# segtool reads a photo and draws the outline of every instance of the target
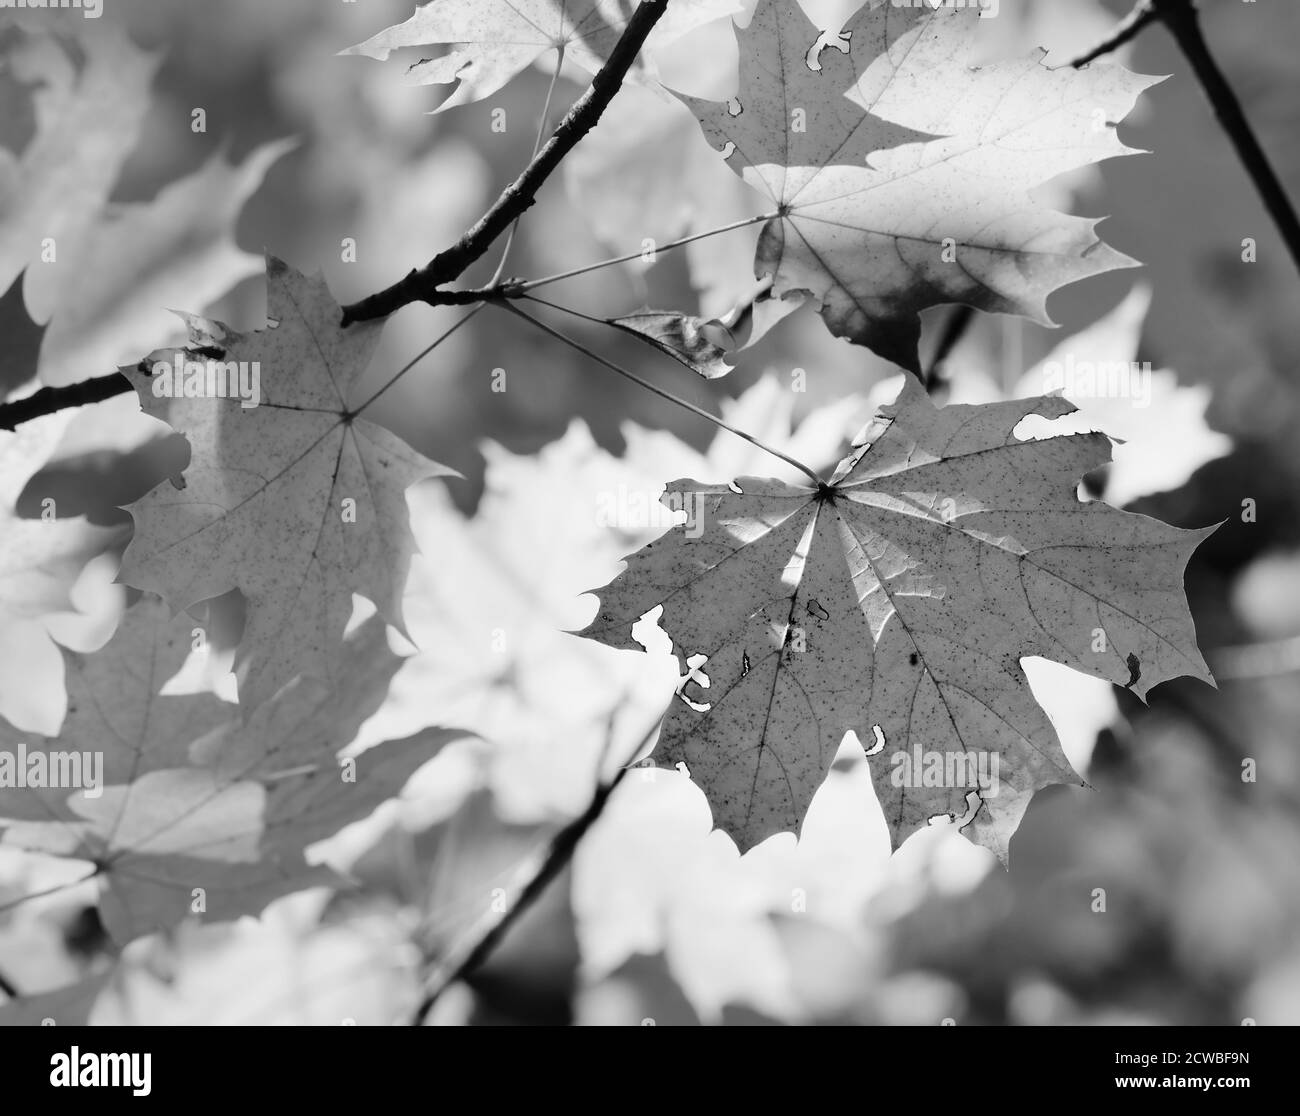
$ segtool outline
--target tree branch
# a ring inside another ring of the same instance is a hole
[[[96,403],[133,390],[130,381],[119,372],[60,387],[45,387],[26,397],[0,405],[0,430],[14,431],[18,425],[63,409]]]
[[[631,768],[630,764],[621,767],[613,777],[599,783],[586,810],[555,834],[539,867],[524,885],[518,896],[505,912],[461,959],[443,968],[412,1014],[411,1025],[420,1026],[445,990],[468,976],[490,957],[510,930],[570,863],[580,842],[603,812],[611,796]],[[630,757],[633,762],[659,728],[660,720],[655,720]]]
[[[1138,0],[1134,8],[1103,43],[1070,64],[1078,69],[1133,39],[1144,27],[1153,22],[1162,22],[1172,34],[1201,84],[1221,126],[1231,142],[1285,243],[1296,267],[1300,270],[1300,217],[1266,155],[1242,109],[1239,101],[1213,56],[1201,28],[1194,0]]]
[[[1155,12],[1169,29],[1198,77],[1221,125],[1228,136],[1284,240],[1296,266],[1300,270],[1300,218],[1251,127],[1234,92],[1213,57],[1201,29],[1193,0],[1153,0]]]
[[[490,209],[451,247],[438,254],[423,269],[414,269],[394,285],[344,308],[341,325],[383,317],[408,304],[419,301],[430,302],[440,285],[454,280],[486,253],[493,242],[512,225],[515,219],[534,204],[538,190],[574,146],[594,127],[620,87],[650,31],[667,10],[668,0],[641,0],[604,65],[597,73],[587,91],[575,102],[550,138],[515,181],[505,189]]]
[[[634,383],[706,420],[717,427],[741,438],[797,469],[810,479],[819,490],[826,489],[826,483],[812,468],[692,403],[650,382],[605,358],[575,339],[553,328],[522,310],[513,301],[499,304],[539,329],[603,366]]]
[[[1108,37],[1087,53],[1072,61],[1069,65],[1076,69],[1082,68],[1101,57],[1110,53],[1134,39],[1148,24],[1155,21],[1158,17],[1151,0],[1138,0],[1131,12],[1119,23]]]

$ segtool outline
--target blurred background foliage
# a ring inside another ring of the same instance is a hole
[[[943,824],[916,835],[892,858],[858,743],[848,741],[798,841],[779,835],[740,858],[689,781],[673,772],[633,772],[559,881],[480,972],[439,1000],[433,1022],[1241,1023],[1300,1023],[1300,604],[1297,274],[1172,39],[1153,27],[1122,55],[1133,70],[1174,76],[1147,93],[1123,138],[1152,154],[1114,161],[1049,188],[1073,212],[1107,215],[1105,239],[1146,266],[1071,286],[1051,299],[1060,330],[978,316],[947,365],[952,399],[1008,391],[1057,346],[1121,307],[1136,282],[1150,286],[1150,310],[1100,340],[1176,374],[1179,393],[1127,416],[1129,441],[1180,474],[1155,486],[1140,464],[1123,491],[1128,506],[1185,527],[1224,523],[1190,564],[1188,590],[1201,644],[1221,684],[1166,683],[1147,704],[1044,663],[1030,677],[1091,789],[1040,793],[1013,844],[1009,873]],[[466,724],[483,736],[443,755],[394,803],[323,851],[359,881],[351,892],[294,895],[256,919],[139,941],[112,957],[83,886],[24,901],[77,873],[0,849],[0,967],[33,993],[90,977],[83,1004],[93,1022],[390,1023],[410,1015],[426,965],[471,941],[556,827],[583,809],[597,774],[623,760],[671,698],[676,673],[661,646],[648,657],[609,651],[567,635],[592,609],[582,593],[618,571],[618,558],[664,525],[600,523],[597,502],[620,490],[645,494],[683,474],[707,481],[771,467],[727,436],[489,308],[384,395],[373,416],[466,479],[414,489],[409,503],[425,556],[414,571],[408,609],[420,653],[407,663],[363,743],[430,723]],[[263,250],[324,274],[341,303],[372,293],[450,244],[527,161],[550,76],[543,64],[484,101],[430,116],[444,92],[403,83],[402,66],[335,54],[409,14],[409,0],[106,1],[106,18],[134,42],[116,76],[148,90],[105,209],[115,221],[219,156],[248,173],[211,188],[246,196],[232,227],[244,261],[176,280],[165,303],[254,329],[264,318]],[[629,89],[521,223],[506,273],[539,277],[720,224],[753,203],[668,101]],[[609,330],[570,320],[564,327],[603,353],[748,429],[796,438],[817,465],[832,461],[896,370],[835,338],[804,308],[739,356],[735,373],[711,384]],[[37,516],[36,490],[103,525],[128,521],[118,509],[185,465],[185,450],[121,398],[80,413],[18,511]],[[1294,197],[1300,195],[1296,129],[1300,5],[1205,0],[1204,30]],[[548,296],[599,317],[651,306],[718,314],[746,288],[755,227],[549,288]],[[991,53],[1048,47],[1056,64],[1094,45],[1125,10],[1112,0],[1004,0],[980,47]],[[667,84],[695,94],[727,95],[736,47],[724,20],[694,34],[660,60]],[[11,64],[22,33],[0,28],[0,145],[17,155],[40,131],[36,91],[50,70]],[[50,621],[56,639],[89,650],[108,638],[123,604],[110,555],[82,577],[76,613]],[[411,306],[394,315],[368,378],[377,386],[454,320],[454,309]],[[113,333],[113,300],[85,309],[95,376],[169,338]],[[58,726],[62,697],[56,660],[44,682],[25,685],[19,723]],[[212,605],[213,630],[238,635],[238,600]],[[586,76],[563,71],[553,117],[581,92]],[[806,0],[811,16],[828,27],[855,5]],[[492,252],[464,281],[486,281],[497,258]],[[1241,262],[1245,237],[1259,241],[1258,263]],[[357,238],[357,262],[341,262],[343,238]],[[927,345],[942,331],[943,310],[927,319]],[[807,392],[789,391],[793,369],[807,370]],[[207,132],[191,132],[193,109],[206,110]],[[492,392],[493,369],[506,370],[508,391]]]

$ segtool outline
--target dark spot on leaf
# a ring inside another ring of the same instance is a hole
[[[910,665],[917,665],[918,661],[918,656],[916,652],[914,652],[909,655],[909,661]]]
[[[815,599],[810,599],[807,605],[807,609],[809,613],[824,621],[829,620],[830,616],[829,612]]]
[[[1136,655],[1132,653],[1128,653],[1126,660],[1126,664],[1130,672],[1130,677],[1128,681],[1125,685],[1125,689],[1131,689],[1140,678],[1141,674],[1140,663]]]

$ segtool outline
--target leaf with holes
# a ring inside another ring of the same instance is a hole
[[[582,634],[614,647],[636,649],[631,625],[655,608],[687,675],[665,720],[657,756],[666,767],[683,761],[712,804],[715,821],[743,850],[779,831],[797,830],[845,734],[852,729],[870,746],[873,780],[895,844],[933,817],[950,814],[1002,857],[1032,793],[1051,782],[1076,781],[1050,722],[1032,696],[1019,659],[1039,655],[1144,694],[1158,682],[1181,675],[1213,681],[1199,653],[1181,585],[1184,567],[1195,546],[1215,528],[1188,531],[1076,497],[1078,479],[1111,458],[1109,440],[1096,432],[1022,441],[1013,431],[1025,416],[1061,417],[1075,408],[1059,396],[937,409],[911,374],[896,403],[880,410],[827,484],[817,488],[746,477],[726,486],[674,481],[664,501],[697,509],[692,520],[627,558],[628,568],[600,592],[599,613]]]
[[[434,728],[356,754],[350,770],[335,757],[354,739],[362,722],[379,708],[402,659],[388,649],[383,621],[373,617],[335,650],[335,685],[301,677],[244,721],[239,707],[207,694],[159,694],[190,653],[194,620],[183,614],[171,619],[161,600],[145,597],[129,610],[110,644],[93,655],[65,652],[69,698],[66,719],[56,740],[20,733],[0,718],[0,828],[5,846],[88,861],[99,878],[101,916],[118,943],[179,923],[193,913],[215,921],[258,912],[273,898],[308,887],[343,883],[333,869],[307,862],[305,848],[369,813],[400,790],[410,775],[461,732]]]
[[[1117,137],[1114,125],[1130,111],[1139,93],[1159,79],[1136,75],[1117,65],[1099,63],[1082,70],[1045,68],[1039,55],[973,67],[967,63],[979,17],[977,6],[904,6],[873,0],[848,20],[839,36],[824,40],[795,0],[761,0],[749,26],[736,30],[740,49],[740,87],[732,104],[683,96],[709,139],[747,183],[769,197],[778,216],[763,227],[754,272],[773,276],[773,294],[798,298],[811,293],[829,329],[916,372],[921,310],[959,301],[986,311],[1021,314],[1047,325],[1046,297],[1059,286],[1134,262],[1100,242],[1094,231],[1097,221],[1064,215],[1035,202],[1030,192],[1058,174],[1130,151]]]
[[[339,328],[340,312],[321,277],[308,278],[275,259],[268,260],[269,311],[276,327],[242,335],[218,323],[191,317],[191,347],[157,351],[128,372],[146,412],[169,423],[189,440],[193,456],[180,487],[164,483],[130,506],[137,531],[124,557],[120,580],[161,595],[179,610],[237,587],[248,601],[248,618],[236,661],[242,704],[256,706],[300,672],[328,678],[328,651],[341,637],[351,612],[354,591],[374,602],[386,621],[401,629],[400,602],[414,545],[407,520],[405,489],[422,478],[453,472],[421,456],[389,431],[355,416],[352,389],[371,358],[383,324],[374,322]]]

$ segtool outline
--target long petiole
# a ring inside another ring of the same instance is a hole
[[[441,334],[423,350],[414,357],[387,382],[359,406],[349,412],[353,415],[360,414],[433,350],[475,316],[486,303],[479,302],[469,312]]]
[[[643,253],[638,251],[542,278],[526,281],[518,285],[518,290],[527,291],[548,284],[626,262],[641,258]],[[762,222],[773,220],[781,215],[777,213],[770,213],[759,216],[741,220],[718,228],[695,234],[655,247],[655,253],[670,250],[703,239]]]
[[[512,302],[504,301],[498,304],[530,323],[536,328],[554,337],[619,375],[663,398],[678,405],[718,427],[747,441],[799,470],[821,489],[826,483],[807,465],[772,447],[692,403],[644,379],[601,356],[576,340],[549,326],[524,311]]]
[[[550,112],[553,97],[563,65],[566,44],[562,41],[557,48],[557,56],[555,65],[539,120],[530,161],[535,160],[541,146]],[[522,215],[521,213],[511,224],[499,262],[488,284],[489,287],[496,285],[501,278],[513,244]]]

